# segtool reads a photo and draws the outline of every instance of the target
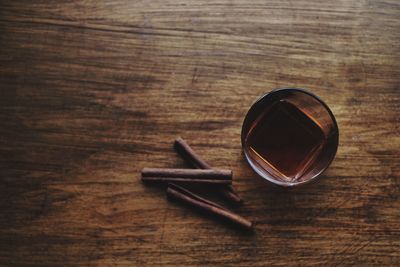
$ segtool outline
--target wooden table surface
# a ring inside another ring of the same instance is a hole
[[[0,6],[0,266],[204,266],[377,265],[398,266],[400,261],[400,1],[232,1],[228,0],[200,1],[4,1]],[[340,146],[335,160],[319,181],[293,190],[285,190],[271,185],[255,175],[243,158],[240,141],[241,124],[249,107],[260,95],[275,88],[292,86],[306,88],[321,97],[332,109],[340,127]],[[164,190],[143,185],[138,171],[144,167],[187,167],[171,148],[176,136],[183,136],[212,166],[233,169],[234,184],[245,201],[244,205],[233,210],[257,223],[254,234],[240,232],[192,210],[166,200]]]

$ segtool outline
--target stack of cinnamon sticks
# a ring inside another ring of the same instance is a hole
[[[187,204],[193,207],[206,212],[231,223],[248,230],[253,228],[252,222],[232,212],[218,204],[196,194],[187,187],[189,185],[201,185],[215,189],[220,193],[228,200],[236,204],[242,203],[242,200],[235,190],[232,185],[232,170],[214,169],[207,163],[190,147],[186,141],[179,137],[175,140],[174,147],[179,154],[189,163],[199,169],[184,169],[162,168],[144,168],[141,173],[143,182],[150,183],[156,183],[167,184],[167,188],[166,193],[169,199],[176,200]]]

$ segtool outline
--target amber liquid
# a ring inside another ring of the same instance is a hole
[[[288,182],[294,182],[300,179],[305,172],[310,168],[320,153],[326,142],[326,138],[320,126],[308,115],[295,105],[285,100],[280,100],[268,106],[253,122],[245,139],[246,146],[253,159],[255,159],[258,165],[265,169],[277,179]]]

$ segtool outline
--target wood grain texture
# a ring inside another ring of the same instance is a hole
[[[3,1],[0,7],[0,266],[172,266],[361,265],[400,265],[400,1],[261,1],[257,0],[173,1]],[[240,136],[241,123],[251,103],[264,93],[276,88],[291,86],[307,88],[325,100],[336,116],[340,130],[340,146],[335,161],[318,182],[287,191],[268,184],[254,174],[245,162],[241,153]],[[145,167],[186,167],[171,147],[176,136],[182,136],[211,166],[234,170],[234,185],[246,203],[234,211],[256,223],[254,235],[240,233],[186,208],[166,201],[163,190],[144,186],[140,181],[140,170]]]

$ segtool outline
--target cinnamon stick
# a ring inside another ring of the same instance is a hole
[[[169,184],[166,192],[168,197],[185,203],[190,205],[201,210],[217,216],[223,219],[243,228],[249,230],[253,228],[252,222],[251,222],[244,218],[230,211],[229,211],[215,203],[198,196],[188,190],[174,184]]]
[[[184,159],[195,167],[201,169],[212,169],[212,167],[199,156],[189,145],[185,140],[180,137],[179,137],[175,140],[174,145],[174,147],[177,151]],[[226,198],[238,204],[242,203],[242,200],[232,185],[228,185],[228,186],[221,187],[219,190]]]
[[[206,170],[198,169],[183,169],[161,168],[144,168],[141,173],[142,175],[142,181],[147,182],[179,182],[194,183],[213,184],[226,185],[231,184],[232,178],[232,171],[228,170],[210,169]]]
[[[222,209],[226,209],[225,208],[214,202],[208,200],[190,191],[190,190],[178,185],[173,183],[169,183],[167,189],[170,188],[177,190],[175,191],[180,191],[181,193],[186,195],[197,200],[208,204]]]
[[[175,140],[174,145],[174,147],[177,151],[182,157],[183,158],[195,167],[201,169],[212,169],[212,167],[199,156],[189,145],[185,140],[180,137],[179,137]]]
[[[232,171],[224,169],[188,169],[166,168],[143,168],[142,171],[142,175],[146,177],[181,177],[194,178],[217,179],[221,179],[232,180]]]
[[[237,204],[241,204],[243,201],[241,197],[238,194],[234,188],[233,185],[229,185],[222,187],[220,190],[221,192],[226,198],[231,200],[232,201]]]

